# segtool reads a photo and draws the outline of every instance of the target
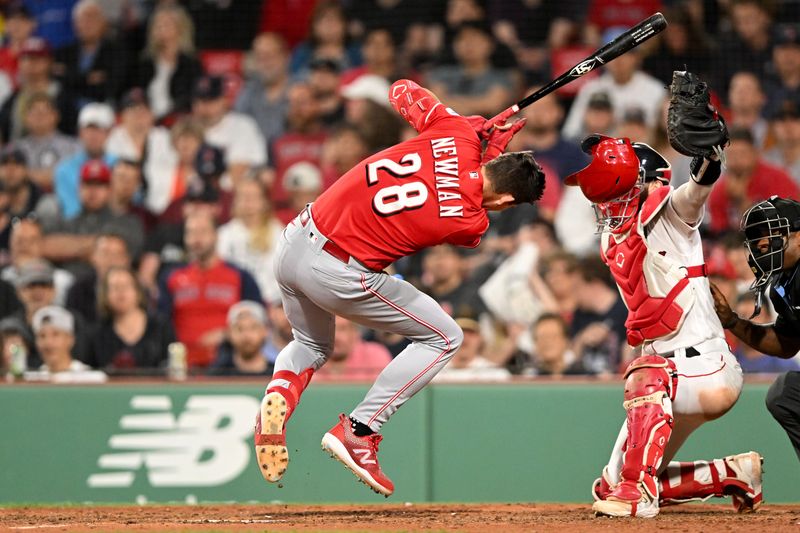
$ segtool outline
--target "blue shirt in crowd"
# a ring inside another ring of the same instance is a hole
[[[54,187],[61,211],[62,216],[66,221],[75,217],[81,212],[81,206],[79,193],[80,175],[81,167],[90,159],[86,151],[82,149],[75,154],[62,160],[56,167],[54,173]],[[102,157],[106,164],[110,167],[116,162],[117,157],[107,153]]]

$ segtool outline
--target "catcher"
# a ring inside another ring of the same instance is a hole
[[[702,221],[705,203],[721,171],[721,158],[729,137],[724,121],[710,104],[707,86],[689,72],[674,72],[668,118],[669,141],[678,152],[693,157],[690,180],[675,190],[670,187],[671,169],[666,159],[644,143],[592,134],[583,141],[582,148],[594,158],[587,167],[566,179],[566,184],[577,185],[594,205],[601,231],[602,257],[612,273],[629,311],[626,323],[628,343],[641,353],[625,370],[624,406],[627,417],[600,478],[593,485],[595,515],[655,517],[661,505],[731,495],[738,512],[757,510],[762,501],[761,456],[753,451],[710,461],[669,462],[689,435],[703,423],[721,417],[737,402],[742,386],[742,373],[736,359],[730,352],[711,297],[698,227]]]

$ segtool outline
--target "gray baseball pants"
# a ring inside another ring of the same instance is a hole
[[[275,371],[286,370],[299,374],[308,368],[318,369],[324,364],[334,348],[334,315],[339,315],[365,327],[396,333],[409,339],[413,342],[384,368],[362,402],[349,415],[377,432],[397,409],[427,384],[446,364],[461,344],[463,337],[461,329],[437,302],[408,283],[384,273],[370,270],[351,257],[347,264],[323,250],[327,238],[319,232],[311,218],[297,216],[281,235],[276,251],[275,274],[281,290],[284,309],[293,329],[294,339],[280,352],[275,364]]]

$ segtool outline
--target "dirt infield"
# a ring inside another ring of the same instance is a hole
[[[728,507],[705,505],[689,505],[664,509],[655,520],[593,518],[588,505],[562,504],[543,504],[435,505],[423,504],[355,506],[333,505],[270,505],[161,506],[23,507],[0,509],[0,531],[46,530],[51,531],[304,531],[423,531],[584,532],[592,531],[635,532],[657,531],[692,532],[746,531],[750,533],[792,531],[800,531],[800,505],[765,505],[757,514],[737,515]]]

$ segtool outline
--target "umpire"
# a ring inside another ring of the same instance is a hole
[[[756,204],[744,214],[742,222],[749,264],[756,278],[750,288],[759,292],[754,316],[758,314],[763,293],[767,292],[778,317],[775,323],[770,325],[759,325],[739,317],[734,313],[718,288],[712,282],[711,289],[715,304],[715,309],[723,326],[746,344],[762,353],[786,359],[794,357],[800,350],[800,202],[775,196]],[[779,376],[769,389],[766,399],[767,408],[787,433],[800,459],[800,372],[789,372]]]

